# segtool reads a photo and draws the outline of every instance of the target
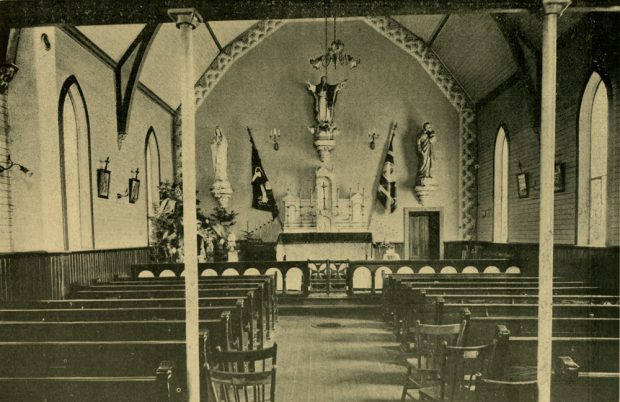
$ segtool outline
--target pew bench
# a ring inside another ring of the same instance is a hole
[[[12,321],[0,322],[0,341],[29,341],[33,342],[54,341],[58,342],[71,341],[136,341],[159,340],[178,340],[185,339],[185,320],[176,321],[86,321],[64,322],[42,322]],[[230,328],[229,313],[223,313],[221,319],[215,320],[200,320],[199,325],[201,332],[209,332],[213,344],[226,350],[230,349]]]
[[[123,308],[119,309],[109,308],[79,309],[8,309],[0,310],[0,322],[5,321],[61,322],[90,321],[157,321],[172,322],[185,320],[186,313],[184,308],[174,307],[147,307],[145,308]],[[224,313],[230,313],[230,342],[233,347],[240,350],[254,348],[254,342],[250,335],[254,327],[251,317],[244,309],[243,299],[239,299],[235,305],[226,306],[204,307],[199,307],[199,316],[201,320],[209,320],[221,318]]]
[[[182,400],[184,393],[184,381],[185,343],[177,341],[105,342],[0,342],[0,352],[5,362],[0,368],[0,394],[3,400],[14,402],[48,401],[53,402],[172,402]],[[172,356],[178,358],[174,364],[169,360]]]

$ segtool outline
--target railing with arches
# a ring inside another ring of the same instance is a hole
[[[469,274],[500,273],[521,273],[521,268],[512,264],[509,259],[449,259],[445,260],[370,260],[350,261],[346,260],[302,261],[259,261],[199,263],[199,276],[228,276],[275,275],[277,288],[280,293],[307,294],[312,291],[345,290],[350,294],[358,292],[375,293],[383,288],[383,276],[390,273],[465,275]],[[132,277],[135,279],[145,277],[184,277],[184,267],[183,263],[150,263],[132,265]]]

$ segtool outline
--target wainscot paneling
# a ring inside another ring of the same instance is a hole
[[[19,303],[35,299],[62,299],[74,285],[87,285],[96,280],[110,280],[117,276],[129,276],[131,272],[131,264],[150,262],[150,253],[148,248],[132,248],[130,249],[93,250],[88,251],[53,253],[39,252],[0,254],[0,303],[4,305]]]

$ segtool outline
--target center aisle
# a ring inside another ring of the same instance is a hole
[[[398,345],[394,340],[394,336],[386,328],[385,323],[377,319],[341,318],[309,316],[280,316],[278,321],[275,340],[278,344],[278,366],[276,400],[284,402],[374,402],[399,400],[406,368],[398,363],[399,359]],[[341,324],[339,328],[321,328],[320,324]]]

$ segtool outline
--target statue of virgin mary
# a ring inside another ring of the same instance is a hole
[[[219,126],[216,126],[214,139],[211,144],[211,150],[214,173],[214,178],[215,180],[211,189],[211,193],[218,202],[220,206],[226,208],[231,197],[233,191],[227,176],[227,153],[228,143]]]

